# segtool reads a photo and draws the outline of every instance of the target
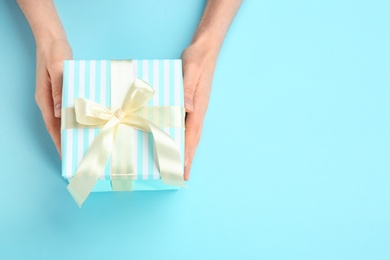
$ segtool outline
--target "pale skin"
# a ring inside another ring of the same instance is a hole
[[[185,158],[184,179],[189,180],[191,166],[200,138],[204,120],[208,106],[215,67],[220,49],[230,25],[240,5],[243,0],[208,0],[202,17],[191,43],[182,53],[185,107],[187,112],[185,124]],[[31,27],[36,43],[36,90],[35,99],[41,111],[47,129],[60,155],[61,153],[60,128],[63,64],[63,60],[72,59],[72,50],[67,39],[65,31],[58,16],[53,0],[16,0],[20,7]]]

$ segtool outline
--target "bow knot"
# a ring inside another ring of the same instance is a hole
[[[114,116],[120,121],[118,122],[122,122],[122,118],[123,120],[127,115],[123,109],[119,108],[121,109],[116,110],[116,113],[115,111]]]

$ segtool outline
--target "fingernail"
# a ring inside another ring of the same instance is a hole
[[[194,109],[194,107],[193,103],[190,99],[186,98],[185,101],[185,106],[186,110],[191,111],[191,113]]]
[[[54,113],[55,117],[59,118],[60,116],[61,118],[61,104],[57,104],[54,109]]]

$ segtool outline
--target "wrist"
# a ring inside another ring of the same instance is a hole
[[[45,27],[37,30],[34,32],[34,36],[36,44],[37,49],[43,49],[50,45],[54,42],[63,41],[63,42],[67,42],[67,38],[65,32],[60,24],[59,26],[55,27],[53,26],[49,27]]]
[[[66,35],[63,27],[53,2],[52,0],[17,0],[20,7],[31,27],[35,40],[38,49],[44,46],[49,45],[53,42],[60,40],[67,41]]]

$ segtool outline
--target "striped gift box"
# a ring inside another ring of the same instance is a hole
[[[69,60],[64,62],[62,109],[74,107],[74,99],[79,98],[85,98],[110,108],[111,98],[110,80],[111,68],[109,60]],[[184,106],[182,73],[181,60],[132,60],[134,76],[147,82],[156,90],[153,99],[149,101],[148,106]],[[152,135],[148,133],[132,129],[133,133],[134,157],[128,159],[134,160],[134,169],[136,173],[133,177],[133,190],[148,190],[177,189],[177,187],[169,186],[162,183],[155,157],[155,150]],[[82,128],[78,129],[61,129],[62,158],[62,174],[64,178],[71,179],[74,175],[80,162],[99,132],[100,128]],[[93,191],[111,191],[110,172],[111,159],[108,159],[104,172],[100,172],[100,177]],[[180,149],[182,160],[184,159],[184,128],[161,128],[172,137]]]

